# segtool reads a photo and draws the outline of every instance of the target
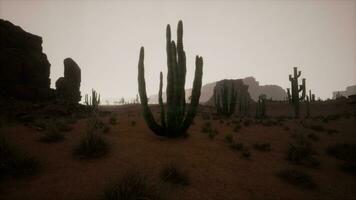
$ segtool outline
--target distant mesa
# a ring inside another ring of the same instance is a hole
[[[352,95],[356,95],[356,85],[354,85],[346,87],[346,90],[342,91],[335,91],[332,93],[333,99],[335,99],[341,97],[348,97]]]
[[[248,92],[252,100],[257,101],[259,95],[264,94],[270,99],[271,98],[274,100],[285,100],[285,99],[287,95],[286,91],[281,87],[277,85],[259,85],[259,82],[253,77],[247,77],[243,79],[233,79],[237,82],[243,81],[243,84],[248,85]],[[211,82],[213,83],[209,83],[202,86],[201,91],[200,103],[204,103],[208,102],[213,95],[213,91],[215,86],[217,82]],[[158,103],[158,97],[157,95],[154,95],[150,96],[150,103]],[[191,93],[191,89],[187,89],[186,92],[186,99],[188,100]],[[163,99],[165,99],[165,92],[163,95]]]
[[[248,91],[248,85],[244,83],[242,79],[234,79],[226,80],[227,79],[219,81],[215,84],[218,92],[219,91],[223,88],[224,83],[228,83],[227,85],[228,91],[231,91],[232,83],[235,89],[237,94],[237,99],[239,102],[239,99],[244,99],[248,102],[250,102],[252,100]],[[215,102],[214,100],[214,96],[212,93],[212,96],[210,96],[209,100],[205,102],[205,104],[213,106]]]
[[[53,97],[54,93],[50,88],[50,64],[46,55],[42,51],[42,38],[36,35],[34,35],[25,31],[18,26],[13,25],[11,22],[0,19],[0,88],[1,86],[0,95],[3,96],[11,96],[17,98],[29,100],[35,100]]]

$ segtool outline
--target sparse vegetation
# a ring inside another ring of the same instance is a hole
[[[308,136],[308,138],[314,141],[319,141],[320,139],[320,137],[316,134],[312,132],[313,133],[309,133]]]
[[[9,144],[4,138],[0,137],[0,181],[6,178],[14,177],[15,178],[21,177],[29,175],[33,175],[39,171],[40,165],[39,161],[35,158],[26,154],[26,153],[22,152],[17,148],[16,147]]]
[[[65,139],[65,135],[63,132],[64,128],[63,130],[64,125],[63,127],[60,123],[56,123],[58,122],[51,120],[46,126],[45,132],[39,140],[39,141],[47,143],[51,143],[63,141]]]
[[[136,121],[134,120],[133,120],[130,122],[131,126],[135,126],[136,125]]]
[[[160,176],[163,181],[178,185],[182,185],[185,186],[190,184],[189,178],[186,171],[181,170],[176,164],[172,163],[171,163],[168,165],[163,167],[163,168],[160,173]]]
[[[243,148],[242,151],[241,155],[245,158],[247,159],[251,157],[251,154],[248,148]]]
[[[244,149],[244,145],[241,143],[235,142],[233,142],[230,144],[230,148],[237,151],[240,151]]]
[[[112,115],[109,120],[109,122],[112,126],[113,125],[117,124],[117,116],[116,115]]]
[[[225,136],[225,141],[230,144],[234,142],[233,135],[232,134],[228,134],[226,135]]]
[[[106,191],[105,190],[104,199],[107,200],[159,200],[164,199],[161,192],[157,186],[150,183],[145,175],[138,171],[129,171],[124,175],[118,183],[111,188]]]
[[[288,183],[299,187],[305,189],[315,189],[316,187],[316,185],[313,180],[311,176],[304,172],[299,170],[293,169],[284,169],[277,173],[277,176],[281,178],[284,181]]]
[[[257,151],[262,151],[266,152],[267,151],[271,151],[271,144],[268,142],[263,142],[259,143],[255,143],[254,145],[254,149],[259,150]]]
[[[315,158],[314,156],[316,153],[312,146],[310,142],[308,142],[303,134],[297,134],[294,142],[293,143],[289,143],[289,145],[287,153],[287,160],[294,164],[305,165],[303,166],[310,167],[316,167],[320,165],[320,161]]]

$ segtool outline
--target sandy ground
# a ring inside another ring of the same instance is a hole
[[[190,129],[188,138],[172,139],[161,138],[154,135],[148,128],[141,115],[141,107],[138,105],[107,107],[103,108],[117,114],[118,124],[111,126],[110,133],[104,133],[111,145],[110,153],[103,158],[94,160],[79,160],[72,156],[73,148],[85,132],[85,119],[80,120],[73,125],[73,130],[67,133],[66,140],[59,143],[46,144],[37,141],[42,133],[33,128],[22,125],[14,125],[3,128],[3,134],[8,141],[39,159],[42,164],[42,168],[39,174],[26,178],[6,180],[0,184],[0,199],[32,199],[45,200],[96,199],[128,170],[137,169],[147,174],[151,182],[160,185],[160,189],[165,192],[169,199],[178,200],[190,200],[257,199],[356,199],[356,177],[345,173],[336,168],[342,162],[325,154],[325,148],[329,145],[341,142],[356,143],[356,117],[343,118],[325,123],[312,120],[306,121],[313,124],[321,124],[325,128],[335,129],[339,132],[331,135],[324,132],[314,132],[320,137],[320,141],[312,142],[318,153],[317,157],[321,163],[320,167],[316,169],[292,165],[285,159],[288,143],[292,140],[291,135],[295,130],[310,131],[302,129],[298,120],[286,120],[282,126],[277,125],[268,127],[260,124],[252,124],[247,127],[243,126],[239,132],[234,133],[232,125],[228,125],[225,119],[223,124],[218,120],[203,120],[199,114]],[[318,185],[317,189],[313,190],[303,189],[287,183],[276,176],[277,171],[291,167],[302,170],[310,174]],[[160,183],[159,174],[162,167],[173,162],[188,172],[190,179],[190,186],[176,186],[165,183]],[[236,141],[241,142],[250,149],[251,155],[250,159],[243,158],[240,152],[233,151],[224,140],[225,134],[233,134]],[[218,130],[218,134],[213,140],[200,131],[205,121],[210,121],[213,127]],[[272,148],[271,152],[261,152],[253,149],[253,144],[257,142],[269,142]],[[351,109],[350,105],[338,106],[328,107],[330,113],[341,113]],[[108,122],[109,116],[103,116],[103,121]],[[130,121],[136,121],[136,125],[132,126]],[[291,129],[287,131],[283,128],[287,126]],[[326,114],[323,108],[321,114]]]

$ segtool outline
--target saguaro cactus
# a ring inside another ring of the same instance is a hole
[[[266,97],[267,99],[266,95],[262,94],[259,97],[259,98],[256,105],[256,118],[264,118],[266,115]]]
[[[301,75],[301,71],[297,71],[297,67],[294,67],[294,74],[293,78],[292,75],[289,75],[289,79],[291,83],[291,89],[288,88],[287,91],[289,102],[293,104],[296,118],[299,118],[299,102],[305,99],[306,90],[305,83],[305,78],[302,79],[302,85],[298,85],[298,79]],[[298,94],[301,92],[301,95]]]
[[[144,74],[144,47],[141,47],[138,68],[138,86],[141,104],[143,108],[143,112],[145,120],[149,128],[157,135],[171,137],[178,137],[185,133],[193,121],[198,107],[201,90],[203,70],[203,60],[201,56],[196,56],[195,64],[196,66],[195,71],[195,75],[192,92],[191,102],[186,112],[185,89],[186,63],[186,56],[183,47],[183,22],[179,20],[177,32],[177,46],[171,38],[171,32],[170,25],[167,25],[166,32],[166,42],[167,64],[168,71],[167,78],[167,86],[166,90],[167,98],[167,105],[166,107],[167,111],[166,113],[162,98],[163,76],[162,71],[160,74],[159,99],[161,118],[161,124],[158,124],[155,120],[151,111],[148,105],[148,101],[146,91],[146,86]]]
[[[221,115],[228,117],[232,115],[235,111],[237,100],[237,92],[234,86],[233,81],[230,81],[231,85],[229,88],[228,84],[228,80],[224,80],[222,85],[220,88],[217,84],[214,89],[214,103],[218,114]]]

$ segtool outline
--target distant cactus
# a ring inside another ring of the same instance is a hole
[[[94,90],[92,88],[92,96],[91,94],[90,98],[88,94],[85,95],[85,105],[89,106],[89,107],[92,112],[96,112],[98,111],[98,107],[100,104],[100,94],[99,94]]]
[[[214,89],[214,103],[218,114],[224,116],[228,117],[232,115],[235,111],[236,106],[237,102],[237,92],[234,86],[234,85],[233,81],[223,80],[222,87],[219,87],[217,84]],[[231,86],[229,88],[229,82]]]
[[[266,95],[262,94],[259,97],[259,98],[256,105],[256,118],[262,118],[266,117],[266,99],[267,99]]]
[[[311,90],[309,90],[309,101],[311,102],[315,102],[315,94],[312,94]]]
[[[167,63],[168,70],[167,79],[167,87],[166,91],[167,97],[167,107],[166,105],[167,113],[165,110],[162,97],[163,77],[162,71],[160,74],[159,99],[161,118],[161,124],[158,124],[155,120],[151,111],[148,105],[148,100],[146,92],[146,86],[144,74],[144,48],[141,46],[138,68],[138,82],[140,99],[143,110],[144,117],[146,122],[149,127],[156,135],[170,137],[178,137],[184,134],[192,123],[196,113],[201,92],[203,69],[203,60],[201,56],[196,56],[195,65],[196,65],[194,82],[192,92],[191,102],[186,112],[185,89],[186,63],[186,57],[185,52],[183,49],[183,22],[179,20],[177,32],[177,45],[171,39],[171,32],[170,25],[167,25],[166,34],[166,41]]]
[[[310,116],[310,100],[309,96],[306,95],[306,118],[309,118]]]
[[[301,71],[297,71],[297,67],[294,67],[294,74],[293,78],[292,75],[289,75],[289,79],[291,83],[291,89],[288,88],[287,91],[289,102],[293,104],[294,108],[295,116],[297,118],[299,118],[299,102],[305,99],[306,89],[305,82],[305,78],[302,79],[302,85],[299,86],[298,83],[298,78],[300,77],[301,73]],[[299,96],[299,92],[303,92],[301,94],[301,96]]]

